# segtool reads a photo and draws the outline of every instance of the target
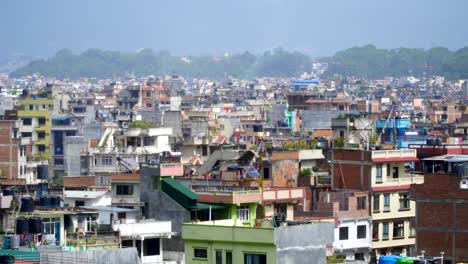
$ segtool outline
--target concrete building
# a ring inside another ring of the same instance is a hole
[[[332,243],[333,237],[333,223],[314,223],[292,226],[288,226],[273,228],[269,221],[259,222],[259,226],[253,227],[245,227],[238,220],[220,220],[195,223],[187,223],[182,226],[182,236],[184,243],[186,264],[197,263],[243,263],[262,264],[279,263],[284,264],[307,263],[313,259],[313,263],[326,264],[326,247]]]
[[[451,263],[459,263],[468,261],[468,234],[467,236],[468,224],[467,218],[468,212],[468,177],[466,166],[468,159],[468,155],[450,155],[435,156],[423,159],[424,184],[420,184],[412,185],[412,198],[416,203],[416,217],[415,221],[416,235],[416,247],[418,252],[425,250],[427,256],[439,256],[440,252],[444,252],[444,258]]]
[[[398,254],[415,255],[415,231],[414,227],[415,203],[409,199],[410,184],[423,183],[424,179],[422,175],[408,174],[405,170],[405,164],[410,163],[417,160],[416,151],[412,149],[367,151],[359,150],[335,150],[333,154],[332,165],[332,187],[336,190],[357,190],[369,192],[368,200],[372,206],[370,213],[372,220],[372,243],[373,255]]]
[[[315,209],[313,214],[322,217],[331,217],[335,219],[333,250],[336,255],[344,255],[348,261],[370,261],[371,239],[370,234],[371,220],[368,206],[368,191],[359,192],[348,191],[344,192],[321,192],[316,211]]]
[[[111,176],[112,188],[112,206],[128,208],[140,209],[140,174],[114,174]]]
[[[343,138],[346,144],[359,144],[363,146],[368,142],[373,135],[374,127],[373,120],[369,119],[365,117],[357,116],[340,116],[342,117],[333,118],[331,128],[332,126],[333,134],[332,138]]]

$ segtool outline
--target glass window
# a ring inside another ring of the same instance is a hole
[[[348,240],[348,227],[340,227],[339,230],[339,240]]]
[[[362,239],[366,238],[366,225],[358,225],[357,228],[357,237],[358,239]]]
[[[217,250],[215,253],[215,260],[216,264],[223,264],[222,261],[222,251]]]
[[[372,238],[375,242],[375,240],[379,240],[379,223],[373,223],[372,230]]]
[[[265,254],[244,254],[244,264],[267,264],[267,258]]]
[[[391,167],[391,165],[389,164],[386,165],[386,171],[387,169],[386,174],[387,175],[385,176],[390,177]]]
[[[106,157],[102,157],[101,161],[101,165],[104,166],[112,166],[112,157],[110,156],[104,156]]]
[[[399,209],[401,210],[410,209],[410,203],[409,194],[407,193],[400,193],[399,196]]]
[[[23,124],[24,126],[28,126],[32,125],[32,119],[30,118],[24,118],[23,120]]]
[[[134,190],[132,185],[116,185],[116,195],[133,195]]]
[[[360,196],[362,197],[357,197],[357,208],[358,210],[362,210],[366,209],[366,196]]]
[[[390,194],[386,193],[385,195],[384,193],[384,211],[390,211]]]
[[[380,194],[374,194],[373,197],[373,210],[377,212],[380,211]]]
[[[207,249],[198,248],[194,248],[194,257],[197,258],[207,258]]]
[[[398,221],[400,222],[394,222],[393,225],[393,238],[403,238],[404,236],[404,222],[402,221]]]
[[[232,259],[232,252],[228,251],[230,252],[226,252],[226,264],[233,264]]]
[[[384,223],[383,224],[383,232],[382,239],[389,239],[389,224],[390,223],[386,222]]]
[[[242,205],[244,206],[239,206],[237,209],[238,219],[244,221],[249,221],[250,219],[250,211],[248,206],[246,205]]]
[[[376,181],[377,183],[381,183],[382,181],[382,165],[376,165]]]

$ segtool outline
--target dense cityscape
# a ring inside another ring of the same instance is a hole
[[[59,49],[48,57],[29,57],[24,54],[3,52],[0,44],[0,263],[45,264],[71,263],[96,264],[158,263],[175,264],[255,264],[336,263],[375,264],[436,263],[445,264],[468,263],[468,57],[468,47],[383,48],[373,45],[353,45],[330,56],[313,57],[305,51],[294,51],[280,47],[262,52],[237,52],[218,55],[176,55],[164,50],[140,49],[134,52],[90,48],[85,50]]]

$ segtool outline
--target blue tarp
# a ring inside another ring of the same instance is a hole
[[[251,177],[259,177],[260,175],[256,169],[252,166],[248,166],[244,167],[244,169],[246,171],[247,175],[249,175]]]

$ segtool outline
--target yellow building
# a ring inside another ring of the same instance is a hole
[[[51,125],[51,115],[54,103],[53,99],[40,98],[36,99],[29,98],[25,99],[19,99],[18,119],[22,121],[22,125],[19,131],[22,138],[30,138],[30,149],[26,152],[30,151],[31,155],[32,161],[48,161],[50,157],[50,147]]]

